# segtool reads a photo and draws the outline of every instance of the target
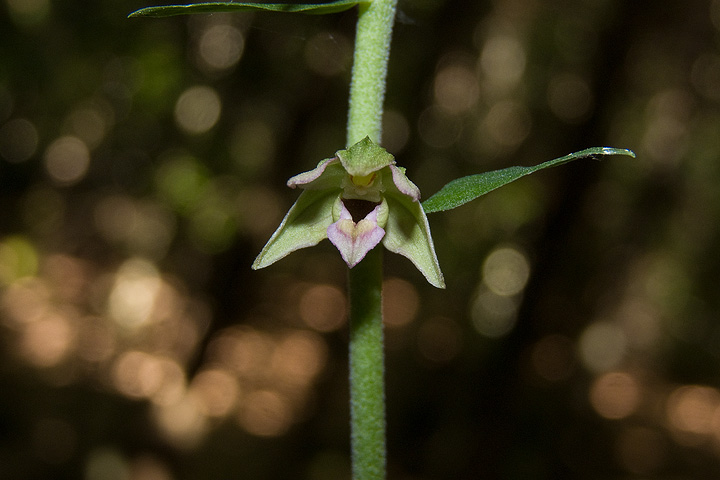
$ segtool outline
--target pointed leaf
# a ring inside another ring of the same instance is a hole
[[[358,0],[336,0],[331,2],[319,3],[263,3],[241,2],[213,2],[178,5],[157,6],[142,8],[128,15],[129,18],[140,17],[162,17],[191,14],[226,13],[259,10],[294,13],[298,12],[310,14],[326,14],[339,12],[349,9],[362,2]]]
[[[493,190],[527,175],[543,169],[563,164],[577,159],[594,157],[600,155],[623,155],[635,157],[634,153],[630,150],[605,147],[594,147],[577,152],[530,167],[517,166],[456,179],[448,183],[435,194],[423,202],[422,205],[426,213],[431,213],[453,209],[477,198]]]
[[[332,209],[340,194],[340,190],[304,190],[286,215],[282,222],[253,263],[252,268],[256,270],[270,265],[296,250],[307,247],[314,246],[327,237],[327,227],[333,223]]]

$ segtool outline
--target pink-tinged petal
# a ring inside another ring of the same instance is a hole
[[[299,186],[302,188],[315,190],[329,188],[339,188],[346,173],[337,157],[322,160],[315,169],[297,175],[292,177],[288,180],[287,185],[292,188]]]
[[[339,220],[328,227],[327,232],[327,237],[339,250],[344,261],[351,268],[361,261],[369,251],[379,244],[385,235],[385,230],[377,225],[377,218],[380,207],[380,204],[364,218],[357,223],[353,222],[351,214],[343,204],[341,211]]]
[[[392,173],[392,178],[394,184],[400,192],[412,198],[413,201],[417,202],[420,198],[420,192],[417,186],[407,178],[403,170],[395,165],[390,165],[389,167]]]

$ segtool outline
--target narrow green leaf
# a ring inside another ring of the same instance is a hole
[[[563,164],[575,160],[585,158],[591,158],[602,155],[623,155],[635,158],[635,154],[631,150],[606,147],[593,147],[533,166],[527,167],[517,166],[456,179],[448,183],[435,194],[423,202],[422,205],[426,213],[431,213],[453,209],[477,198],[493,190],[527,175],[543,169]]]
[[[294,13],[298,12],[310,14],[326,14],[339,12],[349,9],[363,1],[359,0],[336,0],[331,2],[319,3],[263,3],[241,2],[212,2],[181,5],[154,6],[140,9],[128,15],[129,18],[142,17],[162,17],[191,14],[228,13],[259,10]]]

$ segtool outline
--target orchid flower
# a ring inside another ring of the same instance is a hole
[[[270,265],[296,250],[315,245],[327,237],[337,249],[350,269],[361,261],[369,251],[381,243],[389,250],[410,259],[431,284],[444,289],[444,280],[438,262],[425,212],[421,206],[419,189],[406,177],[404,169],[395,165],[394,156],[366,137],[346,150],[339,150],[334,157],[321,161],[315,169],[290,178],[286,184],[292,188],[301,187],[303,191],[254,262],[253,269],[259,269]]]

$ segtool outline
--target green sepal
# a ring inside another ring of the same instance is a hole
[[[140,9],[129,14],[128,18],[143,17],[164,17],[191,14],[228,13],[259,10],[292,13],[321,14],[337,13],[351,8],[363,2],[356,0],[336,0],[331,2],[321,3],[264,3],[242,2],[212,2],[181,5],[154,6]]]
[[[619,149],[607,147],[593,147],[533,166],[527,167],[517,166],[470,176],[459,178],[448,183],[435,194],[421,204],[426,213],[431,213],[453,209],[471,201],[495,189],[512,182],[522,177],[540,170],[583,158],[590,158],[600,155],[623,155],[635,158],[634,152],[626,149]]]
[[[367,137],[367,136],[345,150],[341,150],[336,153],[346,171],[353,176],[366,176],[382,168],[395,163],[394,156]]]
[[[332,189],[328,190],[304,190],[288,212],[278,228],[264,247],[253,263],[252,268],[256,270],[270,265],[286,256],[292,252],[304,248],[314,246],[327,237],[327,228],[333,221],[332,214],[333,206],[341,194],[341,189]]]
[[[445,282],[436,255],[426,216],[420,204],[405,197],[387,196],[388,207],[393,214],[388,217],[388,221],[385,227],[386,234],[382,242],[389,251],[402,255],[409,259],[425,277],[429,283],[438,288],[445,288]]]
[[[387,187],[384,197],[387,202],[390,214],[384,228],[386,233],[382,241],[383,245],[390,251],[404,256],[410,260],[426,278],[429,283],[438,288],[445,288],[445,283],[436,254],[429,226],[426,215],[420,203],[402,192],[397,187],[392,181],[392,173],[388,171],[383,171],[384,176],[383,182]],[[406,179],[413,187],[412,182]]]

